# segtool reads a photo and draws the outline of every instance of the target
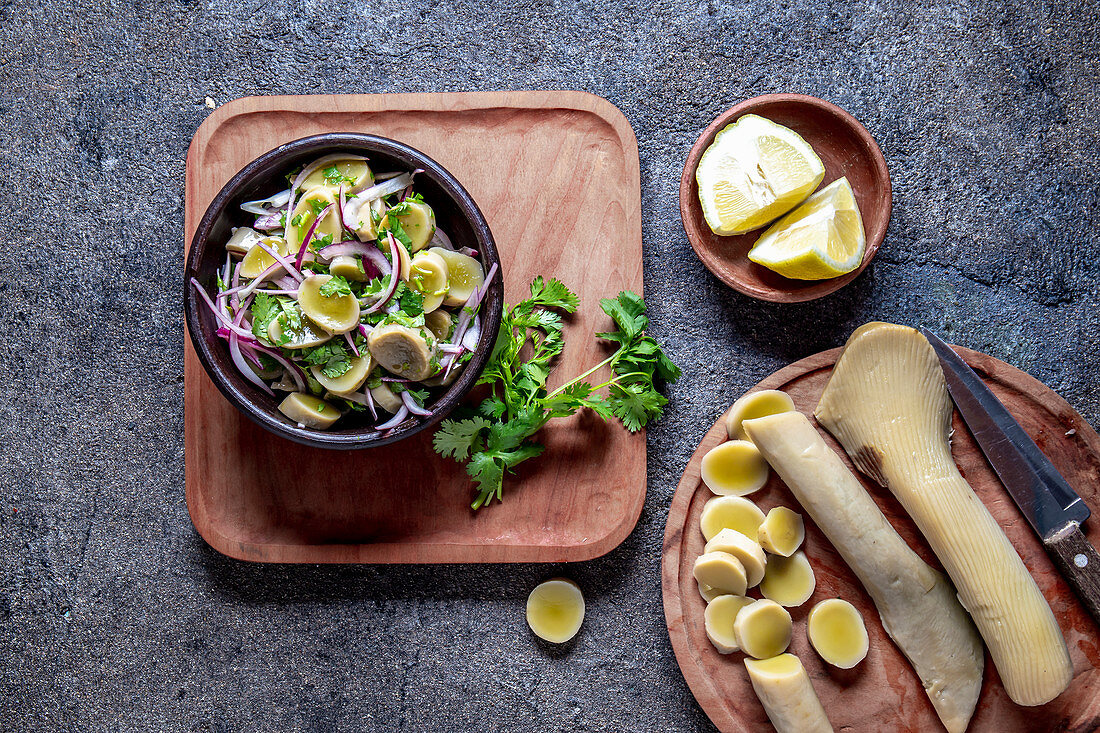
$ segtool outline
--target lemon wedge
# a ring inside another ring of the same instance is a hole
[[[804,280],[816,280],[836,277],[855,270],[862,260],[865,249],[865,234],[861,217],[852,189],[846,178],[840,178],[809,198],[800,206],[765,231],[748,254],[749,259],[788,278]]]
[[[756,115],[746,115],[720,131],[700,159],[696,172],[700,200],[706,222],[714,233],[723,236],[741,234],[762,227],[787,212],[807,198],[824,178],[824,165],[808,143],[794,131]]]

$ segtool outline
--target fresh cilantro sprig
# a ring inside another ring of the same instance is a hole
[[[668,400],[656,390],[658,383],[676,381],[681,372],[645,331],[648,324],[643,299],[630,291],[621,292],[615,299],[601,299],[601,307],[613,320],[617,329],[596,335],[619,346],[611,356],[551,392],[545,385],[564,346],[562,313],[574,313],[580,301],[561,281],[538,277],[531,284],[530,297],[504,310],[500,331],[491,358],[478,383],[491,385],[491,393],[469,418],[444,420],[434,437],[435,451],[465,464],[478,492],[471,506],[476,510],[503,497],[503,476],[524,461],[543,453],[543,446],[531,439],[549,420],[588,408],[604,419],[617,418],[633,433],[661,415]],[[595,386],[585,380],[602,368],[609,366],[613,377]]]

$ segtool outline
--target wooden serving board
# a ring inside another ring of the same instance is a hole
[[[186,498],[195,529],[218,551],[239,559],[270,562],[436,563],[581,561],[604,554],[622,542],[638,521],[646,490],[646,438],[584,414],[554,421],[539,434],[547,452],[507,478],[505,502],[476,513],[470,510],[471,484],[462,466],[432,452],[430,430],[388,447],[346,452],[309,448],[275,437],[242,416],[213,387],[185,335]],[[522,299],[535,275],[560,278],[581,297],[580,311],[568,321],[564,353],[550,381],[553,388],[601,361],[608,352],[592,335],[610,325],[597,302],[626,288],[642,293],[639,159],[634,132],[620,111],[604,99],[582,92],[506,92],[244,98],[219,107],[199,128],[187,153],[185,235],[188,244],[208,204],[233,174],[258,155],[288,141],[323,132],[344,131],[378,134],[412,145],[447,167],[472,195],[487,218],[500,251],[507,303]]]
[[[806,516],[806,551],[818,579],[814,595],[805,605],[790,611],[796,625],[790,651],[801,659],[836,731],[944,731],[914,671],[886,635],[871,599],[816,525]],[[983,688],[969,731],[1094,731],[1100,728],[1100,629],[1089,617],[990,468],[957,412],[954,418],[953,453],[963,475],[997,519],[1031,571],[1059,621],[1073,660],[1075,675],[1070,687],[1057,699],[1037,708],[1015,706],[1008,698],[987,655]],[[721,418],[708,432],[691,459],[673,497],[665,533],[662,564],[663,598],[667,624],[678,663],[695,697],[717,727],[723,732],[771,730],[769,722],[747,678],[742,654],[720,655],[708,641],[703,622],[704,603],[692,574],[693,563],[705,544],[698,523],[704,503],[713,495],[700,480],[700,461],[705,453],[728,438]],[[1100,507],[1100,437],[1061,397],[1027,374],[992,357],[964,349],[956,349],[985,380],[1090,507]],[[815,602],[832,597],[845,598],[861,610],[870,636],[868,657],[853,670],[838,670],[823,663],[810,646],[805,633],[806,616]],[[806,358],[771,375],[753,388],[786,390],[800,411],[812,415],[841,349],[835,349]],[[933,567],[941,567],[912,521],[891,494],[860,476],[868,491],[903,538]],[[801,507],[774,472],[767,485],[750,497],[765,511],[780,504],[801,512]],[[1085,529],[1094,547],[1100,540],[1100,522],[1094,518]],[[827,443],[851,465],[839,444],[819,428]]]

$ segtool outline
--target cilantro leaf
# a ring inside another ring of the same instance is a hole
[[[475,417],[463,420],[444,420],[433,437],[433,447],[438,454],[460,460],[465,460],[473,453],[477,451],[480,444],[482,431],[490,427],[489,421],[481,417]]]
[[[418,316],[424,313],[423,305],[424,301],[424,296],[402,283],[399,287],[398,302],[400,310],[411,316]]]
[[[303,350],[302,360],[308,365],[319,366],[323,375],[331,379],[338,378],[347,372],[351,367],[350,357],[342,340],[332,339],[324,343],[310,349]]]
[[[531,294],[530,302],[534,305],[549,308],[557,308],[572,314],[579,305],[579,297],[560,281],[556,279],[546,281],[539,275],[532,281],[530,290]]]
[[[270,342],[268,334],[268,328],[272,320],[282,312],[279,301],[276,297],[258,291],[255,296],[250,309],[252,316],[252,333],[264,342]]]
[[[611,409],[614,415],[620,419],[625,427],[632,432],[637,432],[651,419],[655,419],[661,415],[667,399],[651,388],[640,382],[633,382],[625,385],[614,384],[609,387]]]
[[[349,282],[343,277],[338,275],[334,275],[322,285],[319,290],[320,295],[326,298],[331,298],[345,295],[349,296],[353,294]]]

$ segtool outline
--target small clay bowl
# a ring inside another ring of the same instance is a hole
[[[800,302],[819,298],[836,291],[858,276],[867,266],[883,241],[892,209],[892,187],[884,156],[873,137],[854,117],[835,105],[812,96],[793,94],[768,94],[743,101],[718,117],[704,130],[687,157],[680,184],[680,209],[683,226],[696,255],[712,273],[735,290],[758,299],[776,302]],[[738,236],[716,236],[706,224],[699,199],[695,173],[699,160],[719,132],[742,116],[750,113],[764,117],[795,131],[807,141],[825,164],[823,186],[846,175],[852,187],[862,216],[866,238],[866,250],[861,264],[854,271],[833,279],[807,281],[788,279],[749,260],[746,255],[766,227]]]
[[[215,273],[225,262],[224,244],[232,227],[250,225],[255,218],[239,209],[241,202],[271,194],[285,186],[286,172],[330,153],[347,152],[366,156],[375,172],[420,170],[415,186],[433,208],[440,228],[447,232],[455,246],[477,249],[486,272],[500,260],[489,226],[472,197],[452,174],[422,152],[395,140],[357,133],[327,133],[299,139],[273,149],[249,163],[228,182],[210,204],[193,237],[184,272],[185,320],[194,348],[209,377],[226,398],[245,415],[274,434],[308,446],[346,450],[381,446],[402,440],[439,423],[475,385],[491,354],[494,338],[482,338],[456,382],[441,392],[434,391],[425,407],[431,410],[431,416],[411,418],[386,433],[376,429],[368,412],[345,416],[328,431],[299,427],[278,411],[279,400],[268,395],[243,378],[233,365],[226,343],[215,334],[219,324],[189,282],[193,276],[208,293],[212,292]],[[499,271],[490,283],[480,309],[483,334],[496,334],[503,315],[503,279]]]

